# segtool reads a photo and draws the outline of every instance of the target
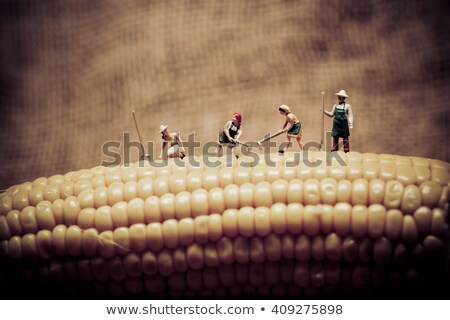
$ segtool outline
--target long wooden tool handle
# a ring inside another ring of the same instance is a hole
[[[283,133],[283,130],[281,130],[279,131],[274,134],[259,141],[259,143],[261,143],[271,139]]]
[[[137,133],[140,144],[141,151],[144,156],[145,154],[145,152],[143,143],[141,138],[139,129],[136,118],[135,113],[135,112],[136,111],[132,110],[133,119],[134,121]]]
[[[235,142],[244,146],[248,148],[252,147],[251,146],[247,144],[237,140],[234,140]]]
[[[324,96],[325,92],[321,92],[322,98],[322,107],[320,111],[321,111],[321,121],[320,142],[320,150],[324,150]]]

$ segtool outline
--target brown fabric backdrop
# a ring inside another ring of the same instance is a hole
[[[193,131],[202,143],[216,138],[218,131],[235,111],[243,113],[245,140],[259,140],[266,132],[280,129],[284,121],[277,111],[279,104],[287,103],[302,121],[305,142],[319,139],[321,91],[326,91],[325,100],[328,111],[335,101],[334,93],[341,89],[347,89],[355,116],[350,148],[354,151],[422,156],[450,161],[449,126],[450,29],[448,21],[450,6],[447,0],[349,1],[282,1],[238,0],[180,1],[110,0],[35,1],[1,0],[0,5],[0,105],[2,113],[0,119],[0,189],[39,177],[97,166],[104,158],[100,147],[109,140],[121,141],[122,132],[132,132],[131,138],[137,140],[130,111],[135,108],[144,139],[158,142],[155,151],[159,152],[159,125],[164,122],[184,136]],[[332,120],[326,119],[326,128],[331,129]]]

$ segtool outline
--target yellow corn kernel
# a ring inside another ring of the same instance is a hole
[[[441,161],[422,158],[356,153],[340,154],[347,164],[343,167],[334,159],[330,167],[325,165],[326,155],[320,152],[309,154],[309,161],[321,160],[323,164],[314,168],[307,166],[304,159],[296,166],[286,165],[294,159],[290,154],[273,157],[275,167],[261,163],[253,167],[239,167],[246,158],[232,159],[230,167],[222,163],[218,168],[196,167],[189,164],[181,168],[173,162],[162,168],[136,164],[111,168],[96,167],[47,178],[43,177],[10,188],[0,196],[0,258],[8,264],[20,267],[27,279],[45,278],[54,283],[80,283],[102,293],[123,296],[127,294],[178,297],[239,297],[252,294],[270,297],[280,297],[298,294],[304,297],[321,297],[375,289],[384,291],[395,286],[410,286],[425,281],[427,268],[444,267],[450,257],[448,249],[448,220],[450,165]],[[436,276],[445,278],[445,274],[437,268]]]

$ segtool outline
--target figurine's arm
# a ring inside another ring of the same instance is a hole
[[[183,142],[180,137],[180,134],[178,133],[176,133],[176,138],[178,142],[180,147],[180,151],[185,154],[185,150],[183,146]]]
[[[243,133],[242,129],[240,128],[238,131],[237,135],[236,135],[234,140],[238,140],[242,137]]]
[[[353,114],[351,105],[347,104],[346,107],[347,105],[347,109],[348,121],[349,129],[352,129],[353,127]]]
[[[168,142],[164,141],[162,143],[161,151],[160,155],[158,159],[161,159],[164,151],[167,145],[167,143]]]
[[[287,132],[291,129],[293,125],[293,120],[289,113],[286,118],[286,121],[283,126],[283,132]]]
[[[336,105],[334,105],[331,111],[331,112],[324,110],[324,113],[330,117],[333,117],[334,115],[334,113]]]
[[[228,121],[225,125],[223,130],[225,135],[226,135],[229,141],[233,142],[234,140],[229,134],[229,130],[231,126],[231,121]]]

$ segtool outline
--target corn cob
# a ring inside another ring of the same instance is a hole
[[[340,154],[346,165],[333,161],[330,166],[324,165],[326,153],[309,153],[309,161],[322,160],[322,165],[312,167],[303,162],[292,166],[293,153],[280,157],[272,155],[275,166],[260,163],[252,167],[242,167],[245,157],[227,164],[225,159],[218,168],[208,168],[198,159],[199,167],[187,163],[183,168],[173,162],[163,167],[155,167],[143,162],[119,167],[95,167],[46,178],[42,177],[10,188],[0,196],[0,256],[4,263],[2,275],[12,291],[18,281],[29,287],[30,297],[44,286],[56,289],[52,295],[116,297],[134,296],[170,298],[192,297],[211,298],[260,296],[265,297],[370,297],[395,293],[419,297],[427,290],[449,282],[448,218],[450,175],[450,164],[441,161],[416,157],[354,153]]]

